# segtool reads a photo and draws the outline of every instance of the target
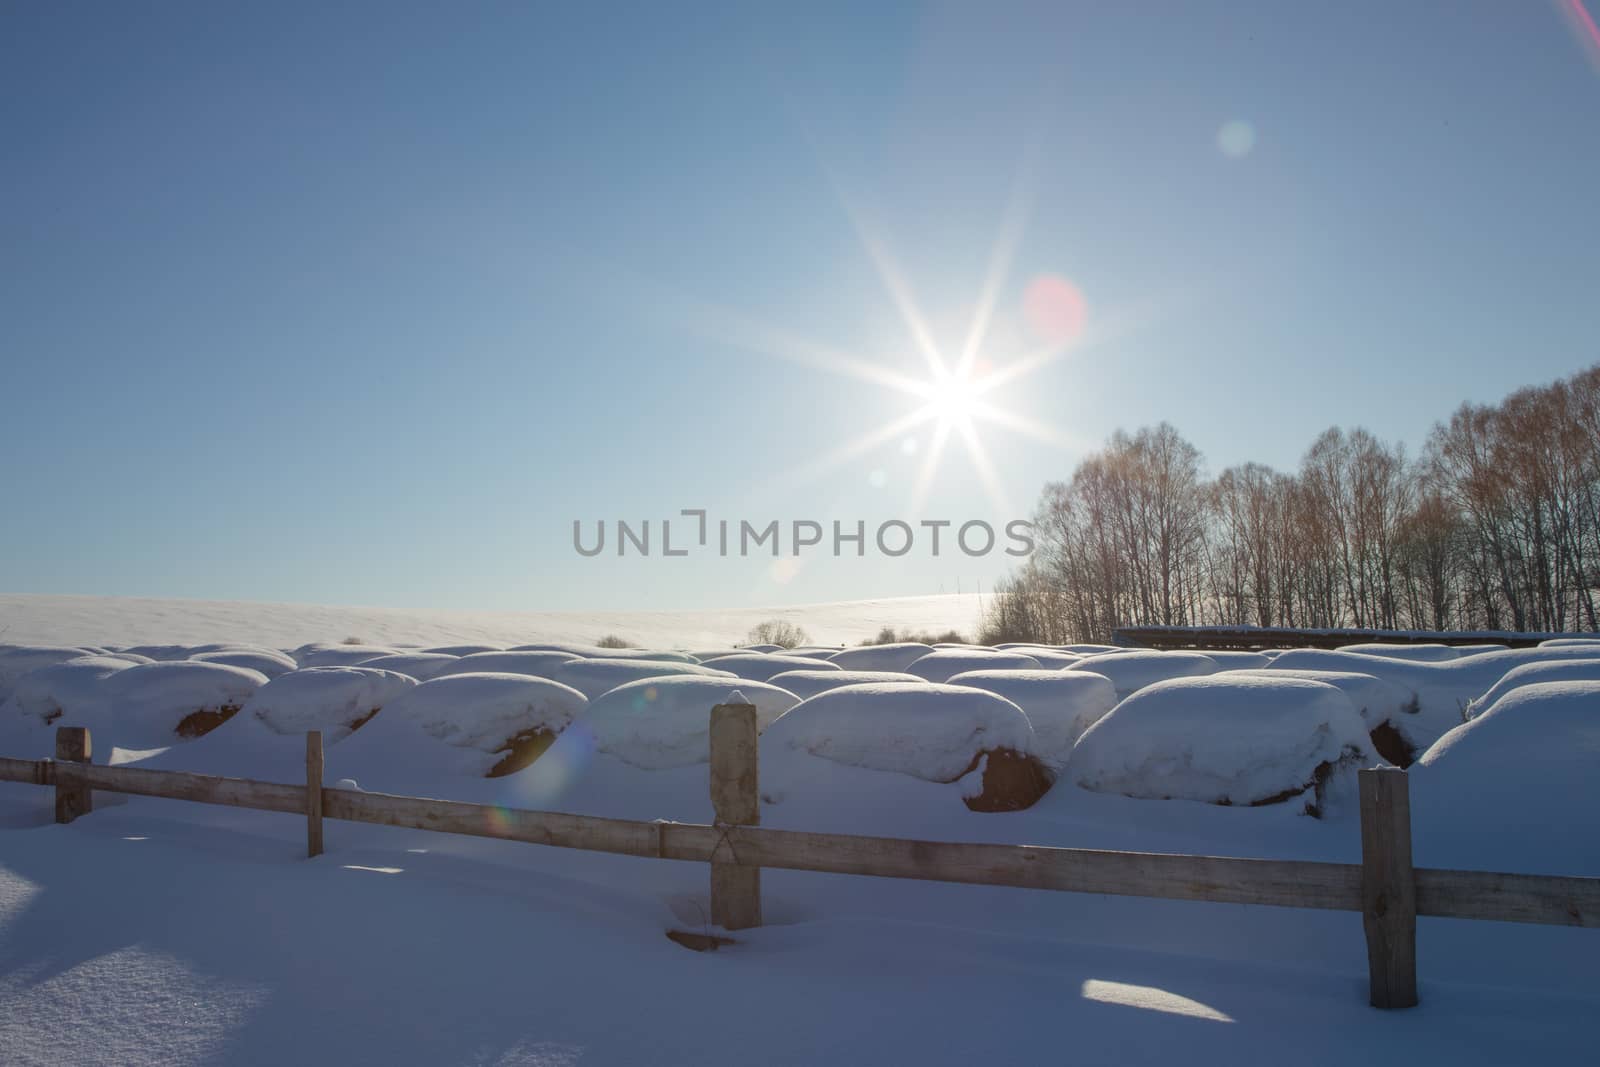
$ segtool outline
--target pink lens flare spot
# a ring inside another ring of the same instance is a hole
[[[1030,328],[1040,341],[1052,345],[1064,345],[1076,341],[1084,331],[1088,315],[1088,305],[1083,293],[1074,283],[1059,275],[1045,274],[1034,278],[1029,284],[1024,295],[1024,314]]]

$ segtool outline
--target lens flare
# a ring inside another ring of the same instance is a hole
[[[1034,278],[1029,284],[1024,295],[1024,315],[1029,326],[1041,343],[1051,346],[1070,345],[1082,336],[1088,319],[1088,304],[1081,291],[1074,283],[1059,275],[1045,274]]]
[[[1254,128],[1250,123],[1238,118],[1224,123],[1220,128],[1216,137],[1217,146],[1224,155],[1232,159],[1238,159],[1248,155],[1254,147],[1256,136]]]

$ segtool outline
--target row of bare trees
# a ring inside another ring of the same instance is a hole
[[[987,640],[1102,641],[1119,625],[1232,625],[1517,631],[1598,630],[1595,586],[1600,583],[1600,364],[1549,385],[1521,390],[1494,406],[1465,405],[1433,431],[1418,458],[1361,430],[1330,429],[1314,440],[1294,474],[1247,462],[1207,479],[1201,454],[1169,424],[1114,435],[1103,449],[1082,460],[1069,481],[1045,486],[1036,518],[1038,549],[1027,565],[997,587],[984,628]]]

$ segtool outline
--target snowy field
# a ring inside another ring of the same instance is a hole
[[[1418,922],[1419,1008],[1388,1013],[1369,1008],[1362,919],[1354,913],[1134,899],[766,870],[765,923],[719,953],[690,953],[665,939],[667,929],[707,930],[708,867],[329,821],[325,855],[305,859],[303,818],[97,793],[92,815],[56,827],[50,789],[0,783],[0,1064],[142,1064],[1125,1063],[1591,1063],[1600,1037],[1600,931],[1423,918]],[[983,649],[898,646],[735,653],[731,645],[771,612],[610,616],[458,615],[262,605],[0,596],[0,755],[46,756],[57,725],[89,725],[97,761],[299,782],[307,728],[325,732],[329,785],[629,818],[707,822],[706,711],[737,689],[759,709],[764,826],[932,839],[1359,862],[1355,768],[1410,760],[1416,863],[1429,866],[1600,876],[1600,643],[1386,655],[1383,649],[1204,656],[1088,647]],[[790,616],[822,644],[854,643],[883,627],[971,630],[975,597],[796,608]],[[1001,758],[1038,772],[1043,796],[1006,794],[988,775]],[[618,653],[586,644],[613,631],[655,647]]]
[[[0,594],[0,642],[23,644],[188,642],[236,642],[295,646],[308,641],[339,641],[352,636],[374,643],[437,645],[474,642],[519,644],[540,641],[596,641],[609,633],[637,643],[667,647],[725,645],[743,641],[752,626],[775,618],[799,623],[818,644],[853,645],[873,637],[884,625],[916,632],[973,632],[983,599],[977,594],[949,594],[786,607],[670,612],[463,612],[147,598]]]

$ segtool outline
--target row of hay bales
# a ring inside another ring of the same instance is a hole
[[[81,723],[93,729],[101,753],[120,748],[125,758],[221,732],[232,742],[233,768],[191,767],[238,774],[272,738],[296,737],[313,728],[364,767],[416,761],[450,775],[497,778],[523,771],[576,722],[597,750],[641,770],[680,767],[705,762],[707,709],[738,691],[758,708],[765,760],[814,759],[961,786],[962,799],[972,810],[1001,811],[1030,807],[1061,777],[1097,792],[1243,806],[1293,801],[1316,813],[1334,775],[1381,760],[1407,764],[1449,731],[1525,685],[1600,678],[1600,644],[1568,641],[1523,650],[1399,648],[1212,653],[1113,650],[1100,646],[934,647],[913,643],[844,649],[604,650],[582,645],[395,647],[313,644],[288,651],[240,645],[107,647],[0,646],[0,745],[8,755],[47,755],[52,726]]]

